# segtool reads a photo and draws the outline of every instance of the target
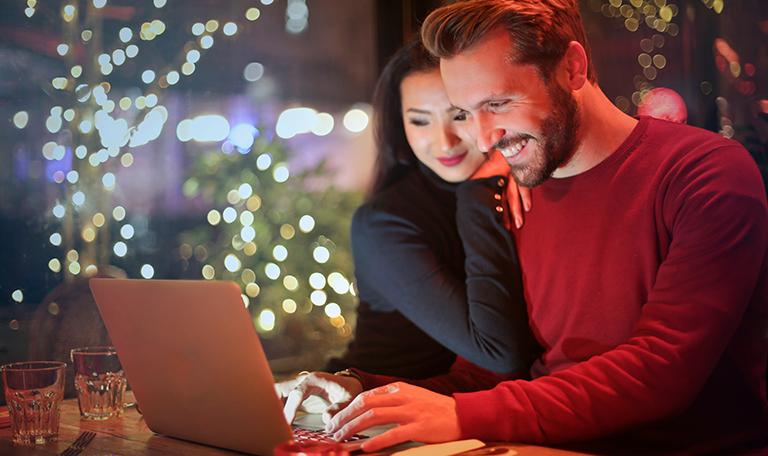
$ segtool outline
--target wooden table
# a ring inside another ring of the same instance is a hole
[[[240,453],[193,443],[158,435],[149,430],[140,414],[133,408],[126,409],[122,417],[101,421],[91,421],[81,420],[76,399],[69,399],[62,402],[59,438],[57,442],[34,447],[23,447],[11,445],[11,428],[0,429],[0,455],[18,456],[25,455],[33,456],[50,455],[57,455],[66,449],[84,431],[94,431],[98,435],[80,455],[86,456],[107,455],[133,456],[146,455],[186,455],[190,456],[235,455]],[[502,446],[510,450],[505,456],[563,456],[584,454],[561,450],[528,445],[506,444],[493,446]],[[129,394],[127,400],[132,401],[133,397]]]

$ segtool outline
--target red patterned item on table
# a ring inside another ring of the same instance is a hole
[[[340,443],[326,443],[304,442],[289,441],[275,447],[273,456],[296,456],[300,455],[307,456],[349,456],[350,454]]]

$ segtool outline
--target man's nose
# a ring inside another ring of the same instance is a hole
[[[491,116],[484,113],[481,113],[475,116],[475,124],[476,142],[479,150],[483,152],[488,152],[498,143],[500,139],[504,137],[505,131],[504,129],[497,126],[493,123]]]

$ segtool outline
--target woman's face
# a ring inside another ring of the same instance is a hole
[[[449,101],[440,76],[439,69],[431,71],[413,73],[404,78],[400,85],[403,124],[408,142],[418,159],[446,182],[459,182],[468,179],[484,160],[484,156],[477,148],[474,141],[469,135],[464,115],[454,108]]]

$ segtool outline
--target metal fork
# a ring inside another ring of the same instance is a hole
[[[82,432],[74,442],[59,455],[62,456],[75,456],[80,454],[91,442],[95,438],[96,434],[90,431]]]

